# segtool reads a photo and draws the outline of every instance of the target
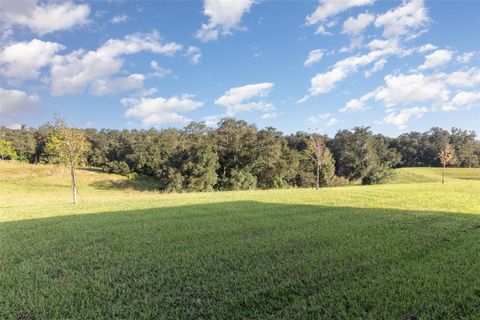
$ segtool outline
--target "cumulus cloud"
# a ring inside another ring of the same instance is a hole
[[[227,115],[232,116],[240,112],[257,110],[262,111],[268,111],[276,109],[272,104],[263,100],[263,98],[267,97],[274,85],[273,83],[265,82],[263,83],[249,84],[244,86],[231,88],[224,93],[225,94],[215,100],[215,104],[223,106],[227,108]]]
[[[123,14],[121,15],[115,15],[111,20],[111,22],[115,24],[127,22],[129,19],[127,15]]]
[[[111,83],[118,88],[128,89],[137,87],[140,79],[138,75],[131,75],[130,78],[111,78],[122,70],[123,63],[122,56],[133,54],[144,51],[171,56],[181,49],[181,45],[174,43],[162,43],[158,34],[154,32],[150,34],[135,34],[126,36],[122,39],[110,39],[95,51],[88,51],[78,50],[64,56],[55,56],[51,70],[51,90],[53,95],[62,95],[79,93],[87,89],[97,93],[108,92],[115,92],[115,88],[107,88]],[[99,91],[95,89],[96,85],[100,80],[104,89]],[[128,84],[133,84],[129,88]]]
[[[276,112],[269,112],[264,114],[260,117],[265,120],[271,119],[275,119],[274,118],[278,117],[278,113]]]
[[[373,4],[375,0],[320,0],[318,5],[314,12],[306,17],[306,21],[307,25],[311,25],[320,24],[316,32],[318,34],[330,34],[325,28],[324,23],[330,18],[342,12],[355,7],[364,6]]]
[[[375,26],[378,28],[383,28],[383,34],[386,38],[402,36],[406,35],[411,37],[415,35],[411,33],[427,26],[430,20],[428,16],[428,13],[423,0],[404,0],[400,6],[392,9],[383,14],[379,15],[375,20]]]
[[[366,71],[364,75],[365,75],[366,78],[370,77],[373,74],[383,69],[386,63],[388,62],[387,59],[380,59],[374,63],[374,65],[371,69]]]
[[[383,123],[397,126],[400,130],[405,129],[409,120],[413,118],[421,118],[429,110],[425,107],[414,107],[412,108],[408,108],[402,109],[398,112],[391,112],[383,119]]]
[[[354,112],[363,111],[367,109],[369,109],[370,108],[366,106],[366,102],[370,99],[375,96],[376,92],[375,90],[364,95],[358,99],[353,99],[346,103],[345,107],[344,107],[339,110],[341,112]]]
[[[357,36],[369,25],[373,22],[374,18],[375,18],[373,14],[367,13],[360,13],[356,18],[350,17],[344,22],[343,27],[343,31],[341,32],[348,34],[352,36]]]
[[[334,118],[334,116],[330,113],[324,113],[317,116],[311,116],[305,121],[310,125],[314,125],[323,124],[326,126],[333,126],[338,123],[338,119]]]
[[[314,96],[331,92],[335,87],[337,83],[343,80],[353,73],[357,72],[359,68],[364,67],[373,63],[380,61],[373,69],[377,71],[381,69],[386,62],[381,59],[386,60],[386,57],[393,55],[400,56],[404,56],[412,53],[412,50],[406,50],[401,48],[398,39],[384,39],[386,40],[375,39],[366,45],[371,51],[367,53],[354,55],[346,58],[335,63],[329,71],[322,73],[317,73],[311,80],[311,85],[308,93],[302,98],[296,101],[300,103],[305,101]]]
[[[38,96],[34,95],[30,95],[23,91],[15,90],[11,90],[0,88],[0,116],[1,122],[10,121],[15,118],[18,113],[31,111],[30,110],[38,104],[39,100]]]
[[[450,111],[469,108],[480,104],[480,92],[476,90],[465,90],[472,88],[478,88],[480,85],[480,68],[471,68],[467,70],[456,71],[451,73],[436,73],[429,75],[425,75],[421,73],[391,75],[387,75],[384,79],[386,84],[358,98],[351,99],[339,112],[349,112],[366,110],[368,101],[373,100],[382,103],[390,114],[384,119],[384,123],[394,124],[401,128],[403,128],[407,122],[417,114],[421,114],[425,113],[424,109],[412,108],[411,106],[428,104],[432,110],[437,110]],[[399,112],[394,112],[397,107],[404,108]]]
[[[480,68],[474,67],[469,69],[465,70],[456,71],[451,73],[438,73],[431,76],[436,81],[442,81],[449,85],[457,87],[466,88],[471,88],[476,86],[480,86]]]
[[[310,66],[317,62],[322,58],[324,54],[324,50],[320,49],[316,49],[311,51],[310,50],[308,57],[304,63],[304,66]]]
[[[360,67],[365,66],[375,61],[379,58],[387,54],[387,52],[380,50],[376,50],[368,53],[369,54],[351,56],[337,62],[330,71],[316,74],[311,80],[311,86],[308,94],[297,102],[303,102],[313,96],[330,92],[334,89],[336,84],[346,78],[350,74],[355,71]]]
[[[461,91],[454,96],[449,104],[445,105],[442,109],[442,110],[447,111],[454,110],[462,108],[468,108],[476,105],[480,105],[480,91],[476,92]]]
[[[171,70],[160,66],[160,65],[157,61],[153,60],[150,63],[150,67],[155,71],[151,74],[156,77],[160,77],[161,78],[173,72]]]
[[[126,117],[139,117],[144,125],[162,125],[166,124],[183,125],[188,124],[191,120],[180,114],[191,111],[192,111],[202,106],[204,103],[192,99],[195,98],[191,95],[185,95],[178,97],[175,96],[167,99],[162,97],[152,98],[125,98],[121,100],[122,105],[129,107],[125,113]]]
[[[462,54],[457,57],[457,61],[461,63],[465,63],[465,64],[470,62],[473,57],[474,59],[475,53],[476,52],[467,52]]]
[[[224,0],[204,0],[204,14],[209,17],[209,22],[205,24],[202,24],[201,28],[194,35],[200,40],[204,42],[215,40],[221,35],[223,36],[231,34],[233,30],[241,29],[240,24],[243,15],[249,11],[251,7],[255,2],[254,0],[238,0],[234,1]]]
[[[448,50],[442,50],[437,50],[430,54],[426,56],[425,62],[418,68],[422,70],[434,68],[445,64],[451,61],[453,56],[453,52]]]
[[[423,45],[418,48],[418,52],[422,52],[421,53],[435,50],[436,48],[437,50],[437,46],[436,46],[432,44],[428,43],[428,44]]]
[[[389,75],[385,77],[385,81],[386,85],[377,89],[374,96],[376,100],[380,100],[388,107],[395,106],[401,104],[405,104],[430,101],[440,103],[448,100],[449,92],[447,87],[443,82],[435,81],[430,77],[420,74],[415,74],[403,75],[401,74],[396,76]]]
[[[216,126],[221,119],[221,115],[209,115],[211,116],[206,116],[202,118],[202,120],[205,124],[206,126],[211,127]]]
[[[40,71],[41,68],[51,63],[56,53],[66,48],[62,45],[54,42],[47,42],[36,39],[34,39],[29,42],[20,42],[12,44],[4,48],[0,53],[0,74],[4,77],[17,80],[34,79],[39,77]]]
[[[138,88],[142,88],[145,76],[141,74],[132,74],[126,77],[121,77],[109,79],[108,80],[102,79],[98,79],[92,82],[90,89],[90,92],[94,95],[101,95],[112,94],[132,89]]]
[[[329,36],[334,34],[326,30],[325,26],[321,25],[320,25],[315,32],[315,34],[321,34],[319,35]]]
[[[7,26],[19,26],[26,27],[35,33],[41,35],[51,33],[56,31],[70,29],[76,26],[80,26],[87,23],[90,12],[90,7],[86,4],[76,4],[72,2],[57,3],[55,2],[39,3],[35,0],[23,0],[21,1],[2,1],[2,10],[0,10],[0,20]]]
[[[184,55],[189,58],[191,63],[193,64],[197,64],[199,63],[202,56],[200,48],[193,46],[188,47],[186,54]]]

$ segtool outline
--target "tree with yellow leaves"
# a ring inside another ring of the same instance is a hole
[[[440,152],[438,156],[441,163],[443,167],[442,176],[442,184],[444,184],[445,180],[445,169],[447,165],[453,165],[457,163],[457,160],[454,148],[451,144],[446,144],[445,146]]]
[[[76,182],[75,170],[85,159],[86,154],[90,149],[90,145],[86,139],[85,134],[81,131],[77,129],[68,127],[63,119],[56,118],[52,126],[52,132],[49,137],[46,146],[47,153],[57,157],[59,162],[69,167],[71,176],[71,183],[73,203],[76,203],[78,194]]]

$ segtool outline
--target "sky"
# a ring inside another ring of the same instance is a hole
[[[0,125],[16,128],[23,124],[36,128],[58,115],[75,127],[134,129],[182,127],[192,121],[203,121],[213,128],[222,117],[235,117],[263,127],[274,127],[287,134],[299,131],[313,131],[333,135],[337,130],[369,125],[373,131],[393,136],[409,131],[425,131],[434,126],[477,130],[480,126],[480,1],[428,1],[416,0],[394,1],[362,0],[279,1],[267,0],[140,1],[68,1],[0,0]]]

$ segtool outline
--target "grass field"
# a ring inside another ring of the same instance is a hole
[[[182,194],[164,194],[153,191],[155,182],[148,180],[133,180],[92,170],[79,170],[80,193],[84,203],[70,205],[69,172],[59,167],[0,162],[0,319],[93,319],[97,318],[148,319],[346,319],[480,319],[480,169],[447,169],[447,184],[440,185],[440,170],[431,168],[398,169],[391,184],[372,186],[351,186],[318,190],[298,189]]]

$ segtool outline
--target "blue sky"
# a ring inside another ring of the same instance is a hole
[[[313,130],[332,135],[339,129],[370,125],[374,131],[394,136],[406,131],[423,131],[435,126],[476,130],[480,124],[480,1],[390,1],[356,0],[286,1],[223,0],[187,1],[104,1],[78,2],[2,0],[0,14],[0,125],[18,127],[20,123],[38,127],[58,113],[74,126],[102,128],[150,128],[181,127],[190,121],[203,121],[212,126],[222,117],[229,116],[255,123],[260,127],[273,126],[286,133]]]

